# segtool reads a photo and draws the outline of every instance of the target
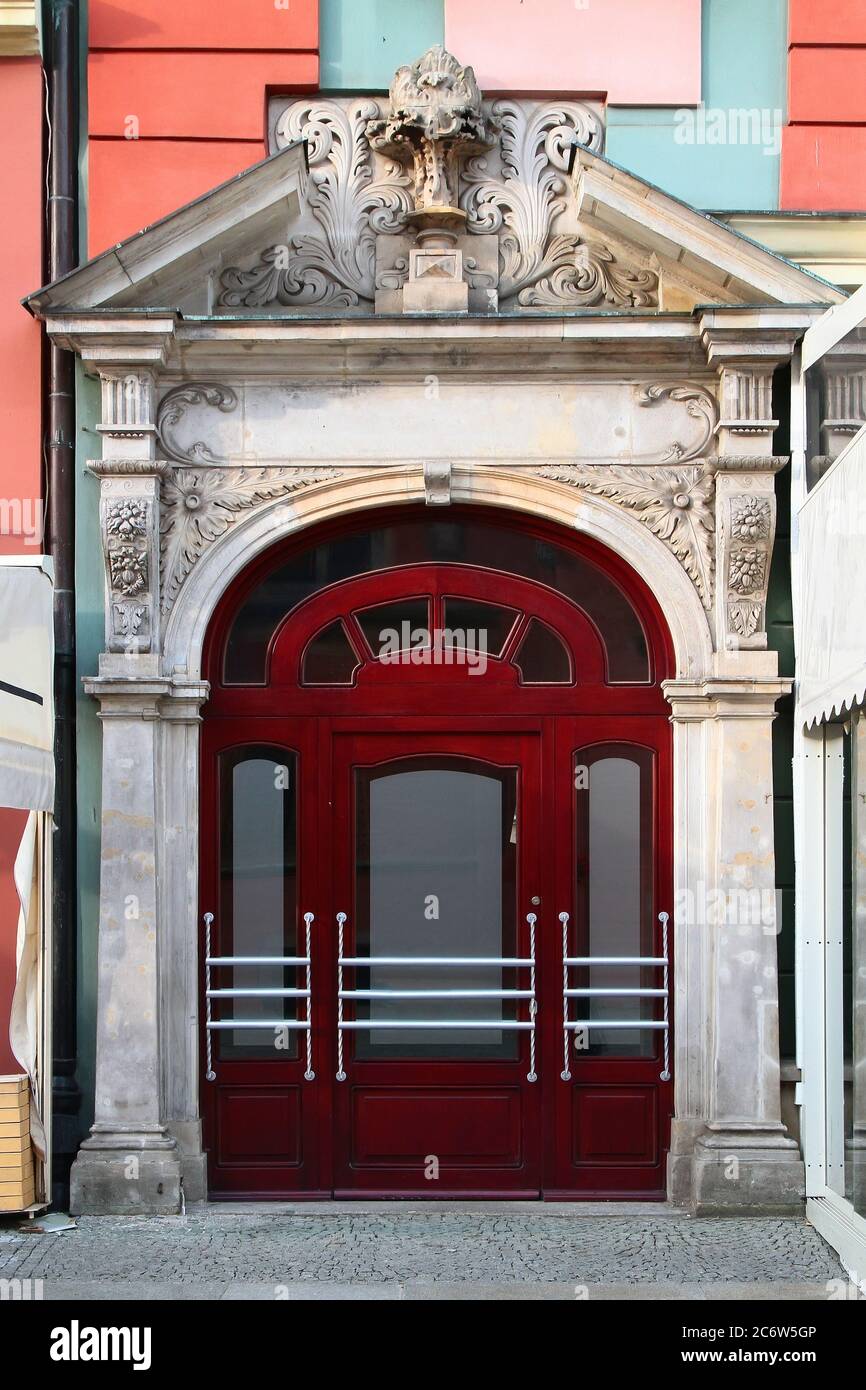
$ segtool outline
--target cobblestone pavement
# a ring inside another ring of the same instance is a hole
[[[74,1231],[51,1235],[22,1234],[16,1222],[0,1224],[0,1279],[42,1279],[45,1298],[225,1298],[573,1298],[577,1297],[824,1299],[844,1273],[835,1255],[812,1227],[796,1218],[694,1219],[666,1208],[613,1208],[603,1213],[573,1206],[535,1208],[461,1204],[434,1208],[392,1204],[376,1207],[320,1206],[209,1206],[175,1217],[81,1217]]]

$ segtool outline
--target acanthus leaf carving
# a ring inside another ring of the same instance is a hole
[[[222,457],[212,452],[204,442],[198,441],[184,449],[174,438],[174,428],[179,424],[190,407],[206,404],[223,413],[229,413],[237,409],[238,399],[235,390],[217,383],[189,383],[172,388],[161,400],[157,414],[156,431],[159,445],[167,457],[179,463],[206,464],[220,464],[226,461]]]
[[[460,201],[472,233],[500,233],[501,275],[499,293],[502,300],[514,297],[523,308],[591,307],[605,302],[625,308],[658,304],[658,277],[651,271],[620,268],[610,248],[588,244],[574,232],[552,232],[554,222],[568,205],[566,174],[572,146],[578,143],[600,150],[603,136],[601,123],[591,109],[577,102],[537,107],[528,112],[519,102],[504,100],[493,104],[493,115],[501,124],[502,178],[491,177],[487,159],[480,156],[468,160],[464,172],[465,191]]]
[[[641,469],[588,467],[567,464],[544,466],[535,470],[539,476],[585,490],[633,510],[644,524],[669,546],[693,582],[705,608],[712,607],[714,560],[714,479],[712,473],[699,466],[683,469]]]
[[[402,231],[412,204],[408,176],[395,161],[388,164],[380,180],[374,176],[366,125],[380,115],[378,102],[362,98],[345,107],[332,100],[299,100],[287,108],[277,124],[276,139],[280,147],[301,139],[307,142],[311,187],[310,210],[324,231],[324,238],[308,235],[293,238],[284,246],[270,246],[251,270],[230,267],[222,273],[218,307],[261,307],[274,301],[287,307],[355,307],[374,298],[375,235]]]
[[[292,467],[236,467],[224,469],[175,469],[172,478],[163,480],[160,539],[163,607],[166,611],[170,608],[182,584],[205,549],[231,526],[239,513],[307,486],[339,476],[340,470],[332,467],[296,466]]]

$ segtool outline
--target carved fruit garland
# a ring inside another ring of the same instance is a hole
[[[640,480],[636,479],[634,471],[618,468],[590,470],[573,465],[544,466],[537,470],[540,476],[567,484],[609,499],[633,510],[649,529],[667,543],[694,583],[704,606],[708,609],[712,606],[715,526],[712,504],[714,477],[702,468],[641,470]]]
[[[163,609],[169,609],[185,579],[205,549],[231,526],[239,513],[265,501],[290,494],[303,487],[339,476],[339,469],[306,466],[284,468],[176,469],[172,478],[163,480],[161,539]]]

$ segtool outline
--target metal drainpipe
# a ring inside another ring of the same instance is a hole
[[[74,561],[75,557],[75,379],[73,354],[52,344],[48,348],[46,506],[48,548],[54,562],[56,825],[53,844],[53,1201],[63,1208],[68,1203],[69,1171],[78,1146],[80,1093],[76,1080],[77,1027],[76,702]],[[48,0],[44,12],[47,45],[49,133],[47,219],[48,281],[53,281],[77,266],[77,115],[76,92],[79,18],[77,0]]]

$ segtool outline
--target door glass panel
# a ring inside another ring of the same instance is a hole
[[[418,758],[356,772],[356,955],[414,958],[478,957],[498,959],[516,954],[517,772],[458,759]],[[354,1034],[357,1058],[516,1058],[519,1048],[517,1031],[497,1029],[377,1027]],[[456,967],[410,964],[356,969],[354,987],[363,990],[498,990],[515,988],[516,970],[495,965]],[[515,1018],[515,1001],[486,996],[481,998],[381,998],[355,1002],[356,1018],[380,1022],[460,1020],[486,1022]]]
[[[577,919],[579,955],[613,957],[653,956],[652,809],[652,753],[648,750],[623,748],[621,752],[610,748],[576,754],[574,773],[577,837],[575,901],[578,905]],[[657,1045],[653,1030],[592,1028],[575,1034],[575,1047],[594,1056],[653,1056]],[[659,1000],[615,993],[575,999],[574,1018],[623,1021],[660,1017]],[[574,971],[576,986],[611,990],[659,988],[662,973],[647,966],[600,965]]]
[[[397,602],[377,605],[354,614],[361,628],[365,639],[374,657],[416,649],[422,649],[430,646],[430,629],[429,602],[428,598],[410,598]]]
[[[296,955],[297,886],[296,841],[297,755],[277,747],[257,746],[227,751],[220,756],[221,843],[220,848],[220,901],[215,955],[268,957]],[[221,1058],[289,1058],[297,1056],[298,1032],[265,1027],[219,1030],[214,1033]],[[265,964],[218,967],[212,970],[212,989],[278,989],[299,987],[302,972],[293,967]],[[299,1017],[298,1000],[265,995],[212,1000],[213,1018],[277,1021]]]
[[[516,610],[478,600],[449,597],[444,600],[444,624],[446,635],[444,640],[465,649],[484,653],[494,657],[499,657],[519,615]]]
[[[342,622],[337,620],[321,631],[309,642],[303,654],[302,684],[350,685],[359,662],[344,629]]]
[[[571,663],[569,653],[560,637],[544,624],[534,618],[530,622],[513,662],[520,671],[523,684],[545,683],[568,684],[572,678]]]

